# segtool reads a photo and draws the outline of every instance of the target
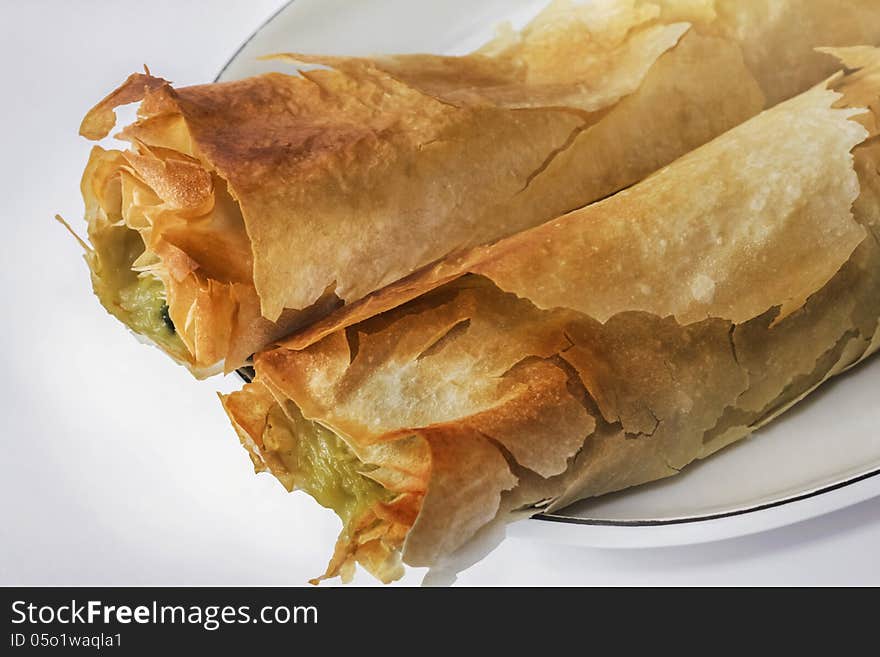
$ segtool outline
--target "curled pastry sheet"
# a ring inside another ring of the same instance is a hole
[[[227,412],[258,465],[284,479],[310,476],[303,461],[290,457],[318,426],[344,443],[361,476],[380,485],[382,494],[365,495],[355,518],[349,518],[325,576],[348,575],[357,561],[385,580],[400,574],[400,562],[428,566],[461,545],[490,520],[540,511],[671,475],[762,426],[823,382],[876,351],[880,302],[880,149],[871,137],[864,99],[879,97],[877,50],[838,51],[850,71],[750,120],[627,191],[481,251],[457,277],[403,305],[327,335],[303,349],[284,344],[255,356],[257,381],[224,399]],[[313,426],[307,430],[290,429],[284,449],[274,444],[263,420],[269,414],[246,399],[263,390],[269,407],[284,407]],[[717,295],[694,294],[694,274],[675,275],[681,260],[704,263],[716,283]],[[614,228],[617,244],[597,266],[591,239],[604,243],[607,222],[618,216],[626,219]],[[627,286],[633,266],[657,294],[644,296]],[[640,258],[666,262],[665,281],[656,280]],[[657,246],[677,233],[692,249]],[[600,277],[601,283],[581,275],[580,261]],[[607,284],[621,290],[620,299],[600,294]],[[742,291],[738,299],[721,293],[729,287]],[[564,290],[548,304],[545,290]],[[390,514],[385,508],[405,506],[407,514]],[[793,260],[780,247],[799,252]],[[713,229],[724,239],[706,239]],[[723,192],[730,181],[737,193]]]
[[[289,53],[277,56],[304,63],[317,63],[339,68],[369,65],[381,69],[409,85],[451,103],[489,103],[515,107],[532,107],[540,104],[578,107],[592,112],[636,90],[649,62],[677,36],[678,25],[686,24],[702,35],[720,37],[739,44],[747,67],[771,105],[798,94],[835,70],[835,64],[815,50],[818,43],[828,47],[876,44],[880,36],[876,4],[871,0],[845,0],[841,2],[782,0],[761,3],[738,0],[670,0],[577,2],[573,0],[555,0],[529,25],[519,33],[503,24],[496,38],[468,56],[390,55],[365,58],[319,56]],[[626,39],[627,32],[635,25],[648,27],[636,39]]]
[[[762,110],[771,85],[772,54],[744,28],[761,11],[748,2],[734,12],[708,0],[608,0],[596,3],[554,2],[519,34],[509,30],[473,54],[462,57],[406,56],[365,59],[295,56],[333,67],[294,75],[271,74],[236,82],[180,88],[150,74],[135,74],[85,116],[80,133],[91,139],[104,138],[113,127],[115,106],[140,100],[139,120],[120,133],[132,145],[130,151],[95,149],[82,181],[92,248],[88,253],[94,287],[106,309],[199,374],[241,366],[251,353],[327,316],[370,316],[368,310],[386,306],[370,296],[407,281],[414,272],[542,223],[622,189]],[[774,32],[779,49],[806,54],[813,45],[875,43],[878,10],[856,2],[859,10],[822,21],[836,3],[812,2],[807,10],[783,1],[773,19],[782,25],[809,13],[808,30]],[[827,55],[808,56],[786,88],[793,93],[819,81],[830,65]]]

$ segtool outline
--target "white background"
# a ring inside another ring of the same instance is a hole
[[[82,205],[77,186],[89,146],[76,132],[84,111],[145,62],[154,72],[181,85],[211,80],[242,41],[281,4],[281,0],[219,1],[0,1],[0,193],[3,245],[0,272],[0,335],[4,349],[0,386],[0,584],[43,585],[132,584],[299,585],[323,570],[339,527],[334,517],[302,494],[289,495],[268,475],[255,476],[213,393],[238,387],[236,378],[198,383],[155,350],[141,345],[102,310],[91,292],[79,247],[51,217],[59,212],[81,230]],[[510,538],[491,554],[459,576],[459,584],[605,584],[879,584],[880,504],[870,501],[822,517],[755,536],[685,547],[623,550],[581,548]],[[400,584],[419,584],[424,571],[411,571]],[[355,582],[371,584],[362,573]]]

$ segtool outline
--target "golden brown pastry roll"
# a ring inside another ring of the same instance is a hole
[[[129,150],[94,148],[82,182],[90,244],[87,253],[94,289],[108,311],[200,375],[240,366],[251,353],[296,329],[314,324],[328,315],[362,317],[405,300],[387,295],[382,305],[370,296],[436,262],[527,229],[620,190],[760,111],[767,101],[795,93],[820,80],[831,65],[812,46],[875,43],[880,39],[880,10],[872,0],[850,0],[845,11],[838,2],[775,2],[772,17],[757,4],[701,0],[613,0],[599,3],[554,2],[520,33],[507,30],[477,52],[463,57],[405,56],[368,59],[288,56],[333,67],[292,75],[270,74],[236,82],[180,88],[149,74],[135,74],[85,116],[80,133],[100,140],[114,128],[114,107],[141,100],[137,121],[120,132]],[[794,60],[780,73],[779,52]]]
[[[880,147],[876,142],[880,89],[880,50],[864,47],[832,51],[845,62],[846,72],[746,122],[620,193],[471,253],[453,279],[403,305],[328,335],[302,349],[295,338],[255,356],[256,380],[222,401],[258,470],[269,470],[289,489],[301,488],[341,515],[345,526],[325,576],[348,575],[357,562],[385,581],[401,574],[401,562],[429,566],[460,546],[488,522],[541,511],[671,475],[762,426],[826,380],[876,351],[880,344]]]

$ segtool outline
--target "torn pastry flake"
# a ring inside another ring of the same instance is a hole
[[[642,310],[661,316],[673,315],[685,325],[706,317],[718,317],[740,323],[779,305],[781,320],[826,283],[847,260],[866,234],[849,209],[860,191],[850,151],[868,136],[864,128],[852,119],[861,109],[832,107],[841,96],[822,85],[755,117],[626,191],[497,244],[472,271],[489,277],[502,288],[529,299],[541,308],[566,307],[605,321],[623,310]]]

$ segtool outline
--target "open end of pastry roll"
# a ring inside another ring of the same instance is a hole
[[[343,527],[334,556],[324,576],[352,577],[355,557],[381,580],[388,583],[403,574],[399,551],[420,507],[425,482],[409,481],[409,487],[401,488],[398,480],[392,481],[386,477],[393,470],[362,461],[342,438],[322,425],[305,419],[296,405],[282,397],[276,398],[262,382],[255,381],[239,394],[226,397],[223,401],[243,444],[248,451],[257,472],[269,471],[289,490],[301,490],[312,496],[319,504],[333,510],[342,521]],[[405,466],[394,474],[414,479]]]
[[[309,309],[285,311],[274,323],[261,317],[260,301],[253,284],[253,253],[241,212],[224,179],[192,154],[182,117],[163,115],[136,123],[138,135],[128,152],[94,147],[81,182],[88,226],[87,262],[91,271],[94,291],[106,309],[136,333],[157,345],[200,377],[241,365],[257,349],[288,331],[326,314],[339,301],[331,292],[320,296]]]
[[[225,409],[259,469],[268,469],[290,488],[302,488],[339,513],[345,526],[325,576],[348,575],[356,562],[386,581],[400,573],[400,564],[434,565],[493,519],[536,512],[665,477],[753,432],[827,380],[880,348],[880,152],[876,111],[880,108],[880,56],[875,48],[837,49],[848,71],[746,122],[621,193],[476,251],[454,279],[386,312],[330,333],[302,349],[296,339],[255,355],[256,382],[224,398]]]
[[[258,301],[249,280],[251,256],[242,218],[223,181],[208,173],[196,159],[178,150],[138,143],[133,151],[121,152],[94,147],[83,177],[82,190],[87,209],[88,235],[91,246],[86,257],[91,271],[94,290],[106,309],[138,334],[157,344],[176,360],[189,366],[198,375],[212,374],[233,349],[242,323],[258,321]],[[251,317],[242,316],[251,308]]]
[[[93,247],[86,256],[92,275],[93,287],[99,299],[106,309],[137,333],[153,341],[177,359],[188,360],[188,351],[176,331],[169,314],[166,286],[156,266],[158,258],[147,250],[147,241],[135,227],[127,223],[122,215],[122,182],[118,177],[114,186],[105,180],[95,180],[101,170],[118,163],[108,162],[102,151],[95,150],[87,168],[83,183],[83,190],[90,208],[89,217],[89,239]]]

